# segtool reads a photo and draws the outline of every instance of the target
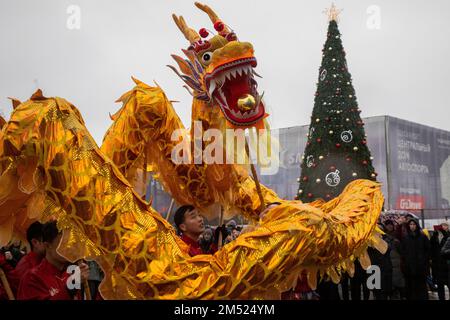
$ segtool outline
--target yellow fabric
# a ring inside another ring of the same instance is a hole
[[[80,258],[96,258],[107,275],[99,288],[105,299],[165,299],[270,298],[289,288],[302,270],[307,270],[312,287],[318,272],[323,275],[327,274],[336,282],[343,269],[351,270],[354,257],[366,257],[366,245],[378,243],[376,223],[383,199],[378,183],[362,180],[353,181],[341,195],[330,203],[319,202],[312,206],[296,201],[282,201],[282,205],[272,209],[253,231],[245,234],[223,248],[214,255],[188,256],[186,246],[176,235],[172,227],[141,199],[110,159],[101,152],[84,126],[83,120],[75,107],[63,99],[42,97],[29,100],[17,107],[0,136],[0,196],[1,228],[22,232],[36,217],[43,222],[53,217],[58,219],[58,226],[65,232],[58,252],[73,261]],[[256,199],[253,193],[248,195],[254,183],[246,179],[237,197]],[[25,205],[32,200],[44,208],[39,216],[34,211],[29,218]],[[45,197],[36,193],[45,189]],[[30,173],[34,176],[30,183]]]

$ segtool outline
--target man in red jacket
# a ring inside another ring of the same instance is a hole
[[[193,206],[189,205],[184,205],[177,209],[174,216],[174,219],[177,229],[181,236],[181,238],[185,243],[189,245],[189,255],[193,256],[206,253],[203,252],[199,242],[200,235],[205,231],[204,221],[202,215]],[[218,250],[215,248],[208,253],[213,253]]]
[[[42,237],[42,229],[43,225],[39,222],[33,222],[27,230],[27,239],[29,243],[31,251],[20,260],[15,269],[8,274],[8,279],[12,290],[15,296],[17,292],[20,282],[21,278],[28,272],[35,267],[40,264],[45,255],[45,246]]]
[[[40,264],[24,275],[20,282],[17,299],[22,300],[73,300],[80,291],[76,289],[70,289],[68,284],[70,275],[66,270],[69,265],[68,261],[56,252],[63,234],[58,231],[55,220],[44,224],[43,229],[43,241],[45,245],[46,253]],[[80,282],[83,283],[87,278],[90,270],[86,264],[80,264]]]

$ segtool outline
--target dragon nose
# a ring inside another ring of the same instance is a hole
[[[254,108],[256,104],[256,100],[255,99],[252,95],[248,94],[246,94],[246,95],[239,99],[238,100],[237,104],[239,109],[243,111],[247,111],[252,109]]]

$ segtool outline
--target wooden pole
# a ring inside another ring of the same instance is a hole
[[[220,209],[219,226],[217,226],[221,228],[223,224],[223,217],[224,215],[223,210],[223,206],[221,206]],[[219,232],[218,239],[218,249],[220,250],[222,246],[222,232]]]
[[[89,285],[88,286],[88,282],[86,279],[83,284],[84,288],[85,298],[85,300],[92,300],[92,298]]]
[[[8,281],[6,276],[2,268],[0,266],[0,279],[3,286],[4,287],[7,294],[9,300],[15,300],[15,298]]]
[[[82,285],[84,290],[85,300],[92,300],[92,298],[89,285],[88,284],[88,280],[84,280]],[[77,262],[79,266],[83,263],[86,263],[82,260],[81,260]]]
[[[169,221],[170,216],[174,206],[174,198],[172,198],[172,199],[169,206],[166,216],[166,220]]]
[[[147,175],[147,163],[148,165],[147,158],[147,153],[145,149],[144,150],[144,171],[143,175],[144,193],[144,200],[147,200],[147,196],[146,198],[148,186]]]
[[[255,167],[251,160],[248,142],[247,138],[246,137],[245,144],[245,148],[247,156],[248,157],[251,170],[256,187],[257,192],[261,205],[261,212],[264,211],[265,207],[264,199],[262,193],[260,184]]]

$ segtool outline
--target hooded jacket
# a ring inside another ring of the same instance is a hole
[[[414,276],[425,276],[427,273],[427,269],[429,264],[430,252],[430,243],[427,237],[423,233],[417,220],[411,219],[408,223],[408,231],[406,236],[402,240],[402,249],[404,264],[404,269],[405,275]],[[417,226],[416,230],[412,232],[409,227],[409,222],[414,222]]]

